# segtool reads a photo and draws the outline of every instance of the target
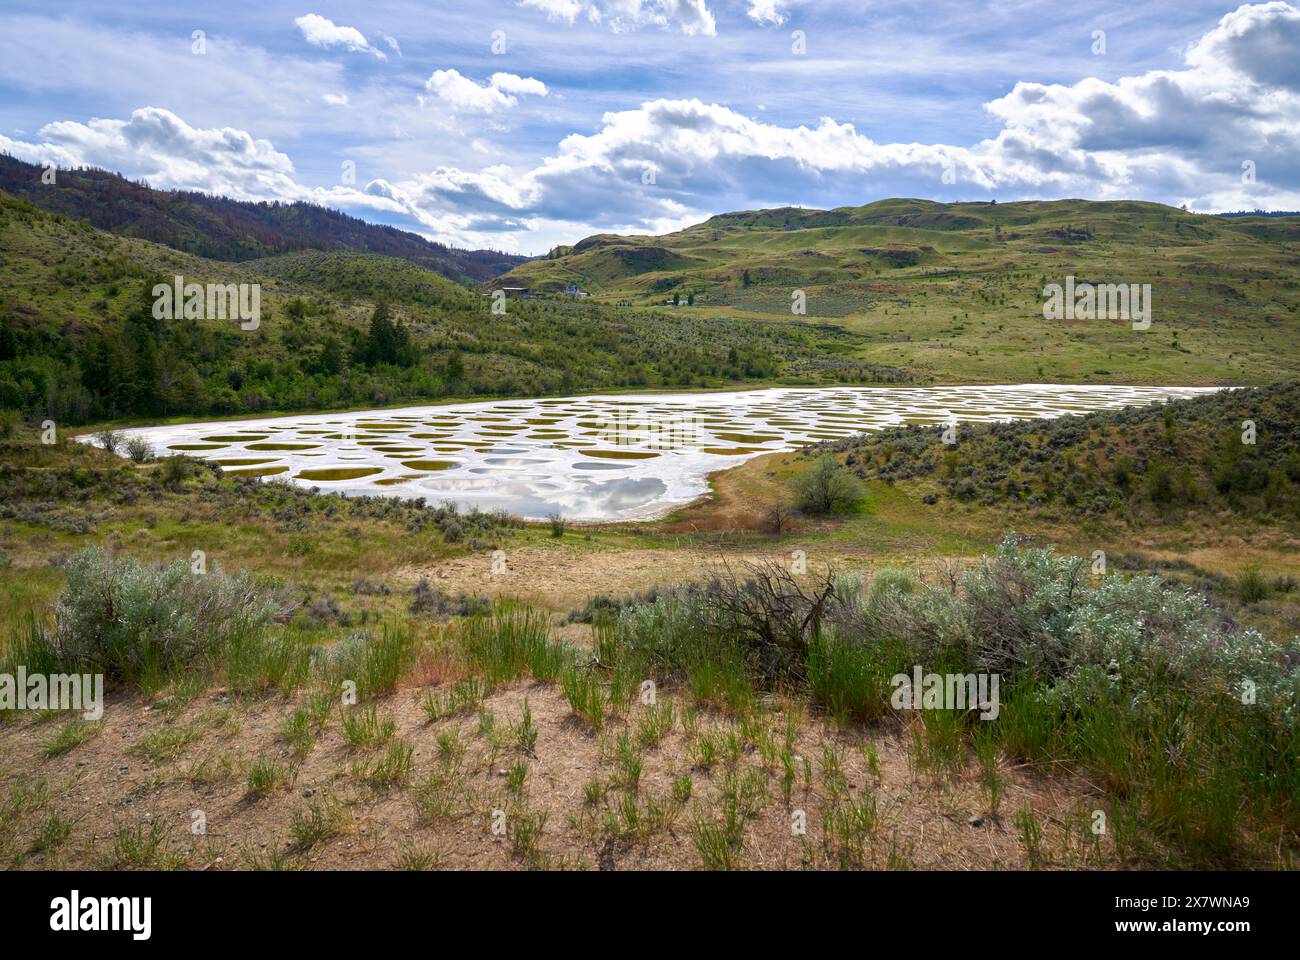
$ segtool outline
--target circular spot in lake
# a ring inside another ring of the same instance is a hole
[[[290,468],[287,466],[280,466],[278,467],[241,469],[237,470],[224,471],[229,475],[234,476],[268,476],[280,474],[285,472]]]
[[[781,436],[743,433],[722,432],[718,432],[714,435],[719,439],[735,443],[746,444],[763,443],[772,441],[781,440]]]
[[[426,474],[415,473],[393,477],[384,478],[374,481],[378,485],[389,486],[404,483],[414,479],[418,479]]]
[[[340,468],[323,468],[302,470],[296,475],[296,479],[327,481],[339,481],[356,479],[382,472],[382,468],[376,467],[342,467]]]
[[[426,471],[438,471],[451,469],[460,465],[458,461],[435,460],[411,460],[407,461],[403,461],[403,466],[413,470]]]
[[[655,458],[659,456],[658,452],[625,450],[598,450],[580,450],[583,455],[605,459],[615,459],[638,460]]]

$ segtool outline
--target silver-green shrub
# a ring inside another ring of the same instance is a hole
[[[164,566],[148,566],[133,558],[115,556],[98,548],[85,548],[64,563],[67,586],[56,600],[54,625],[48,637],[57,661],[71,669],[89,670],[127,681],[167,676],[181,670],[215,664],[231,643],[261,632],[269,625],[277,609],[273,600],[263,595],[248,576],[229,577],[215,567],[203,574],[192,573],[189,563],[179,560]]]

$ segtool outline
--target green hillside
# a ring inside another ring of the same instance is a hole
[[[790,208],[724,214],[673,234],[656,237],[596,236],[513,269],[490,283],[557,292],[574,283],[601,301],[661,307],[669,300],[694,301],[675,308],[701,314],[791,319],[791,292],[805,291],[807,317],[830,321],[866,337],[859,359],[953,382],[1018,381],[1232,384],[1272,382],[1300,372],[1300,217],[1217,217],[1198,215],[1153,203],[1072,201],[946,204],[897,198],[827,211]],[[1043,287],[1069,276],[1096,283],[1151,284],[1154,322],[1148,331],[1133,331],[1127,321],[1045,321],[1042,316]]]
[[[369,254],[300,252],[235,264],[201,258],[148,242],[101,232],[83,222],[51,214],[0,192],[0,413],[71,424],[110,419],[202,416],[381,405],[453,397],[529,395],[634,388],[716,387],[781,379],[803,382],[899,382],[909,375],[844,359],[860,350],[863,339],[837,327],[655,313],[588,303],[512,299],[504,316],[492,314],[486,291],[470,290],[407,260]],[[238,321],[154,319],[152,288],[180,274],[189,283],[260,284],[261,320],[256,330],[241,330]]]

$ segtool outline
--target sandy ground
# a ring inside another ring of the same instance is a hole
[[[644,812],[652,802],[665,811],[665,822],[643,836],[619,836],[601,827],[607,809],[618,809],[623,790],[613,786],[599,809],[587,802],[584,786],[595,778],[609,782],[619,767],[613,755],[618,734],[634,728],[641,705],[597,735],[576,718],[556,687],[519,684],[498,691],[484,704],[503,726],[519,722],[526,700],[539,733],[531,756],[509,748],[493,755],[473,714],[429,725],[417,702],[420,689],[402,689],[380,702],[380,715],[394,718],[397,736],[414,748],[412,786],[372,788],[357,772],[383,749],[352,750],[341,735],[337,710],[306,757],[295,759],[278,732],[292,705],[279,699],[235,708],[216,690],[173,717],[134,698],[112,702],[100,734],[60,756],[44,757],[40,745],[63,721],[18,720],[0,725],[0,798],[21,784],[49,783],[45,805],[13,821],[5,859],[30,867],[110,866],[117,831],[158,825],[173,866],[191,869],[242,869],[276,854],[297,868],[386,868],[409,863],[402,854],[419,853],[421,866],[471,870],[524,867],[530,861],[515,849],[510,817],[545,814],[540,849],[544,866],[613,869],[698,867],[692,824],[721,820],[719,793],[725,766],[691,767],[682,725],[642,754],[644,770],[635,795]],[[838,754],[848,794],[859,801],[874,795],[879,815],[855,866],[971,869],[1024,868],[1030,863],[1014,814],[1028,803],[1044,826],[1043,866],[1092,866],[1103,849],[1086,843],[1090,786],[1077,779],[1045,775],[1002,763],[1007,785],[998,816],[990,814],[974,768],[947,777],[914,768],[908,731],[839,733],[805,718],[796,747],[810,761],[811,783],[796,782],[788,804],[782,796],[779,770],[765,769],[751,746],[741,754],[738,771],[757,771],[765,796],[745,826],[735,866],[767,869],[836,866],[836,858],[823,821],[827,792],[824,748],[831,744]],[[455,731],[465,746],[464,775],[448,816],[429,821],[415,804],[418,788],[440,764],[438,737]],[[306,850],[291,850],[291,821],[314,802],[345,811],[336,833]],[[131,748],[152,732],[197,721],[217,724],[172,757],[153,764]],[[259,800],[246,796],[247,767],[258,758],[271,758],[293,772],[281,787]],[[56,811],[73,822],[70,838],[53,853],[32,850],[39,825]],[[508,795],[506,769],[521,759],[528,769],[523,803]],[[689,776],[692,798],[679,804],[670,794],[672,779]],[[702,712],[697,729],[732,730],[727,718]],[[505,811],[509,828],[505,837],[491,833],[494,810]],[[808,831],[799,836],[790,828],[797,811],[804,811]],[[207,835],[192,835],[197,810],[206,819]],[[869,743],[877,752],[879,777],[868,770]]]

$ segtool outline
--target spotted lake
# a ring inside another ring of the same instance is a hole
[[[742,392],[589,396],[553,399],[497,401],[139,428],[122,431],[123,439],[141,435],[159,455],[184,453],[214,461],[230,474],[276,479],[347,494],[417,497],[541,518],[557,513],[574,520],[620,520],[654,518],[707,492],[706,475],[758,455],[900,424],[936,424],[1051,417],[1192,396],[1214,388],[1038,385],[913,388],[769,388]]]

